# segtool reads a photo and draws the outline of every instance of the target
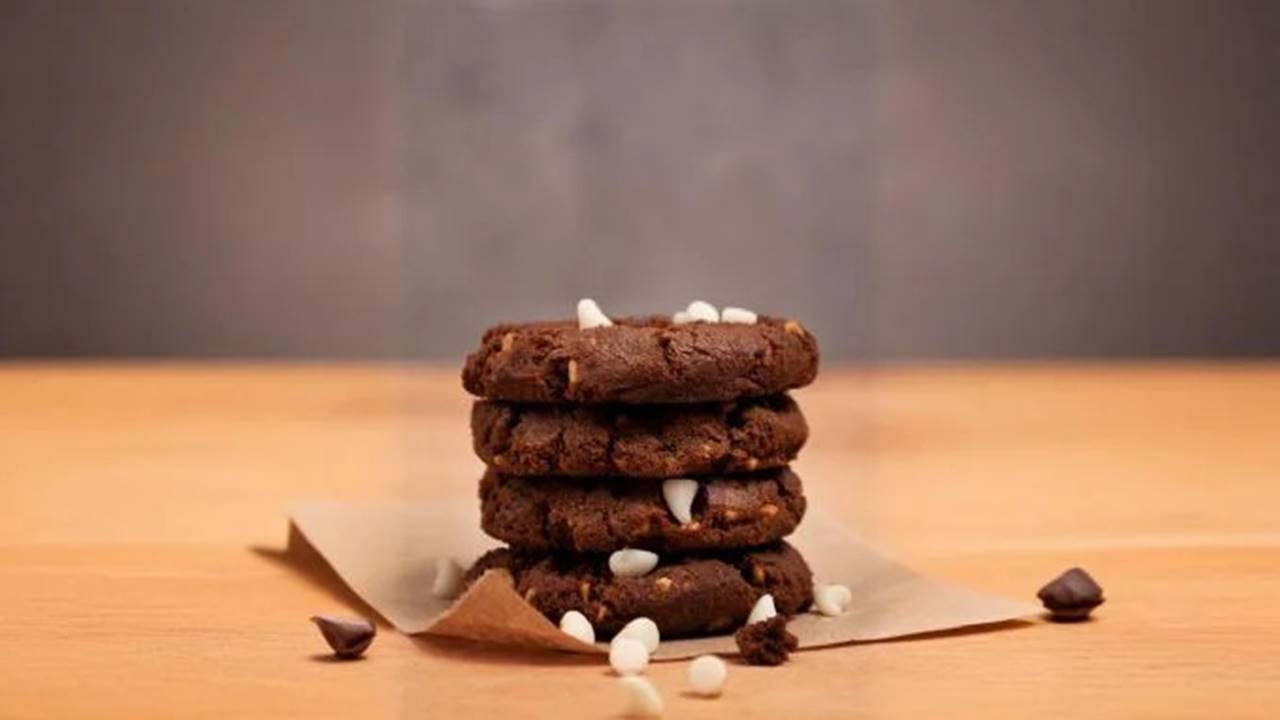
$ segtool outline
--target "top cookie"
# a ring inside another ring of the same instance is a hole
[[[809,384],[817,374],[818,346],[813,336],[796,321],[761,316],[755,324],[696,322],[676,325],[665,315],[616,319],[611,326],[582,329],[570,321],[498,325],[484,332],[480,348],[468,356],[462,373],[463,385],[470,393],[489,399],[515,402],[634,403],[674,403],[719,402],[774,394]]]

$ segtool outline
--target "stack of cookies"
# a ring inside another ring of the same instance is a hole
[[[807,439],[806,421],[786,391],[812,382],[818,369],[817,341],[798,322],[698,302],[676,315],[609,319],[591,300],[580,302],[577,321],[501,325],[488,330],[463,369],[464,388],[478,397],[471,419],[475,451],[488,467],[480,485],[483,531],[510,546],[486,553],[467,574],[470,582],[490,568],[508,568],[520,595],[554,622],[579,612],[590,623],[592,635],[611,636],[636,618],[650,618],[665,638],[727,632],[744,623],[767,594],[781,615],[798,614],[813,601],[812,575],[802,556],[783,540],[800,522],[807,507],[800,480],[787,466]]]

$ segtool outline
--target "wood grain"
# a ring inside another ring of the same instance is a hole
[[[481,468],[469,451],[465,398],[454,370],[393,366],[11,364],[0,366],[0,589],[0,717],[303,717],[612,716],[621,708],[619,690],[599,664],[570,657],[522,654],[461,643],[411,640],[384,629],[365,661],[328,663],[309,614],[361,609],[313,557],[286,552],[285,504],[298,498],[471,497]],[[1071,564],[1085,565],[1103,582],[1109,599],[1096,621],[1076,626],[1046,625],[805,652],[777,670],[733,666],[725,696],[712,702],[683,696],[683,663],[656,665],[649,673],[665,695],[669,717],[1127,717],[1267,717],[1280,701],[1280,573],[1280,366],[1174,364],[829,369],[814,387],[797,394],[814,432],[798,466],[816,508],[839,517],[886,549],[929,572],[992,591],[1029,597],[1044,580]]]

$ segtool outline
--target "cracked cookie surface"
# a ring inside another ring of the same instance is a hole
[[[616,476],[659,478],[753,471],[786,465],[802,447],[809,433],[805,420],[795,403],[786,394],[724,403],[689,405],[537,405],[478,400],[472,407],[471,422],[474,451],[489,466],[507,475]]]
[[[462,374],[463,386],[473,394],[487,399],[519,402],[628,403],[682,403],[717,402],[769,395],[810,384],[816,375],[819,355],[816,339],[796,321],[761,316],[755,324],[693,322],[675,326],[666,315],[615,319],[614,325],[580,330],[574,321],[498,325],[484,332],[480,347],[467,357]]]
[[[681,525],[671,513],[663,497],[661,480],[621,478],[579,479],[505,476],[489,470],[480,482],[481,527],[490,536],[522,549],[580,552],[608,552],[628,547],[670,552],[707,551],[758,546],[777,541],[793,532],[804,515],[806,504],[800,480],[788,467],[745,475],[701,478],[692,508],[692,522]]]
[[[812,602],[812,574],[800,553],[784,542],[750,551],[684,556],[663,556],[655,569],[642,577],[616,577],[608,570],[607,555],[540,554],[501,548],[487,552],[470,568],[465,579],[469,585],[491,567],[510,570],[517,593],[555,623],[569,610],[581,611],[592,624],[598,636],[609,637],[634,618],[647,617],[656,622],[664,639],[726,632],[744,623],[759,595],[772,593],[779,614],[797,614]]]

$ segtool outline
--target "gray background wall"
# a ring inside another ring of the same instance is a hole
[[[593,295],[612,312],[668,311],[696,296],[802,317],[834,358],[1102,355],[1272,355],[1280,353],[1280,238],[1275,189],[1280,173],[1280,4],[1261,2],[854,2],[746,0],[380,2],[110,0],[103,2],[0,2],[0,355],[275,355],[457,358],[487,323],[510,318],[566,315],[579,295]]]

